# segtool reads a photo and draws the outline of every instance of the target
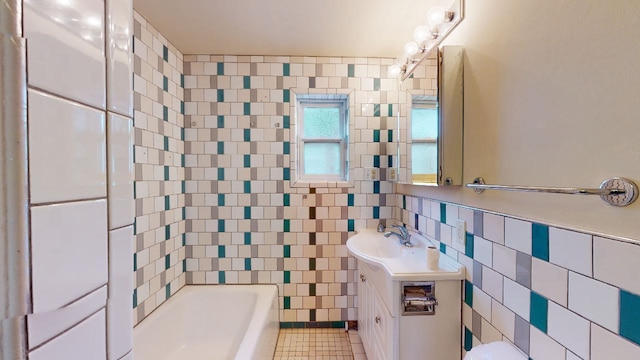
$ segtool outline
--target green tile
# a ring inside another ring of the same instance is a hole
[[[548,312],[548,300],[542,296],[531,290],[530,297],[530,323],[541,331],[547,334]]]
[[[284,219],[283,222],[283,231],[286,232],[290,232],[290,220],[288,219]]]
[[[314,258],[309,258],[309,270],[316,270],[316,259]]]
[[[289,129],[290,127],[290,116],[283,116],[283,128],[285,129]]]
[[[243,184],[243,189],[244,193],[249,194],[251,193],[251,181],[244,181]]]
[[[168,82],[168,77],[164,76],[163,77],[163,89],[164,91],[168,91],[168,86],[169,80]]]
[[[468,306],[473,307],[473,284],[465,279],[464,284],[464,301]]]
[[[225,220],[219,219],[218,222],[218,232],[225,232]]]
[[[180,74],[180,84],[181,88],[184,88],[184,74]]]
[[[290,76],[290,64],[288,63],[284,63],[283,66],[283,75],[286,76]]]
[[[184,141],[185,139],[185,130],[184,128],[180,128],[180,140]],[[135,161],[134,162],[135,164]]]
[[[224,175],[224,168],[218,168],[218,180],[224,180],[225,176]]]
[[[163,46],[163,59],[164,61],[168,61],[168,53],[169,55],[168,47],[164,45]]]
[[[184,101],[180,101],[180,112],[183,116],[185,113],[185,105]]]
[[[380,194],[380,181],[374,181],[373,184],[373,190],[374,194]]]
[[[165,299],[166,299],[170,298],[171,294],[171,284],[167,284],[165,287]]]
[[[407,209],[406,203],[407,203],[406,199],[406,195],[403,195],[402,197],[403,209],[407,210],[405,209]]]
[[[219,245],[218,248],[218,258],[225,258],[226,256],[226,250],[224,245]]]
[[[133,308],[136,308],[138,304],[137,303],[137,289],[134,289],[133,292],[132,300],[133,302]]]
[[[352,232],[355,231],[355,221],[352,219],[348,219],[348,231]]]
[[[169,240],[171,236],[171,232],[170,225],[165,225],[165,240]]]
[[[225,272],[224,271],[220,271],[218,274],[218,283],[221,284],[225,284],[226,282]]]
[[[290,168],[283,168],[283,180],[290,180]]]
[[[470,351],[472,348],[472,341],[473,343],[472,334],[471,332],[465,325],[464,330],[464,347],[465,351]]]
[[[184,232],[182,235],[182,246],[186,246],[186,235]]]
[[[284,89],[283,92],[283,102],[287,103],[290,102],[290,90],[288,89]]]
[[[251,159],[250,155],[244,155],[243,158],[244,167],[246,168],[250,168],[251,166]]]
[[[244,270],[247,271],[251,270],[251,258],[245,258],[244,261]]]
[[[290,245],[283,245],[283,257],[286,258],[290,258]]]
[[[252,234],[249,232],[245,232],[244,235],[244,244],[247,245],[251,245],[251,240]]]
[[[348,206],[354,206],[355,195],[353,194],[348,194]]]
[[[380,168],[380,155],[374,155],[373,158],[373,166],[377,168]]]
[[[217,115],[217,128],[224,128],[225,124],[225,117],[223,115],[219,115],[218,117]]]
[[[164,136],[163,141],[163,149],[166,151],[170,150],[169,149],[169,138],[166,136]]]
[[[182,271],[183,273],[186,272],[186,259],[183,259],[182,262]]]
[[[224,90],[222,89],[218,89],[217,92],[217,102],[224,102]]]
[[[183,180],[181,182],[181,193],[184,194],[186,193],[186,182],[187,181]]]
[[[619,316],[620,320],[619,329],[620,336],[621,336],[639,345],[640,345],[640,296],[621,289],[620,292],[620,301]]]
[[[444,203],[440,203],[440,222],[444,224],[446,224],[446,219],[447,221],[446,214],[446,204]]]
[[[184,154],[180,154],[181,162],[181,167],[185,168],[186,159],[186,155]]]
[[[532,223],[532,256],[542,260],[549,261],[549,230],[548,226],[536,223]]]
[[[309,296],[316,296],[316,284],[309,284]]]
[[[442,243],[440,243],[440,252],[444,253],[445,255],[446,253],[446,244]]]
[[[393,104],[388,104],[388,112],[387,116],[394,116],[393,111]]]
[[[290,206],[290,194],[283,194],[283,206]]]
[[[243,110],[244,115],[251,115],[251,103],[247,102],[245,102],[243,106],[244,107]]]
[[[245,142],[247,142],[251,141],[251,130],[249,129],[244,129],[243,132],[243,138]]]
[[[163,119],[164,121],[168,121],[168,108],[167,106],[163,106]]]
[[[286,296],[284,298],[283,296],[284,309],[290,309],[290,297]]]
[[[467,257],[474,258],[474,235],[468,232],[466,232],[465,237],[466,237],[465,242],[465,254]]]
[[[373,130],[373,142],[380,142],[380,130]]]
[[[245,206],[244,209],[244,219],[251,219],[251,207],[249,206]]]
[[[181,209],[182,215],[182,220],[186,220],[186,207],[182,207],[182,211]]]
[[[137,255],[135,252],[133,255],[133,271],[136,271],[137,269]]]
[[[286,141],[284,142],[283,143],[283,154],[290,154],[290,142]]]
[[[243,76],[243,88],[246,89],[250,89],[251,87],[251,80],[250,76]]]
[[[225,194],[218,194],[218,206],[225,206]]]
[[[354,77],[355,75],[355,65],[353,64],[348,64],[348,77]]]
[[[224,63],[222,62],[218,62],[217,65],[217,75],[224,75]]]
[[[388,135],[387,137],[387,141],[389,142],[393,142],[393,130],[387,130]]]
[[[170,208],[170,198],[167,194],[165,197],[164,195],[165,209],[165,210],[169,210]]]
[[[225,142],[221,141],[217,143],[217,154],[219,155],[224,154],[224,143]]]
[[[373,219],[380,219],[380,207],[378,206],[374,206],[373,209]]]
[[[170,255],[168,254],[169,255],[165,255],[165,270],[169,269],[170,267]]]
[[[290,271],[284,271],[284,283],[286,284],[290,283]]]

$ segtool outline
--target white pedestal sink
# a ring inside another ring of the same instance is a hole
[[[385,238],[383,234],[371,229],[364,229],[359,231],[347,241],[347,248],[358,260],[358,312],[359,332],[369,360],[390,359],[461,360],[461,289],[465,274],[465,267],[445,255],[440,256],[438,269],[432,270],[427,267],[426,248],[434,244],[418,234],[412,232],[411,241],[414,246],[410,248],[401,245],[396,237]],[[427,297],[432,301],[437,300],[437,305],[428,308],[432,311],[413,312],[407,293],[408,289],[426,289]]]

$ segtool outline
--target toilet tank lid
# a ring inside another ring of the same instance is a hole
[[[528,358],[521,352],[512,345],[506,342],[500,341],[490,343],[474,347],[467,355],[466,360],[527,360]]]

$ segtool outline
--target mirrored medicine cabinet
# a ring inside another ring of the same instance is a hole
[[[395,112],[397,120],[398,140],[398,155],[396,163],[397,179],[399,183],[431,186],[462,185],[463,151],[463,46],[442,46],[416,66],[411,75],[398,84],[399,102]]]

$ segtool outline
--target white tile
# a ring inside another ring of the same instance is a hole
[[[523,286],[507,278],[504,278],[504,287],[503,298],[504,296],[503,304],[524,319],[524,320],[529,321],[530,313],[530,291]]]
[[[640,359],[640,346],[612,333],[597,325],[592,323],[591,326],[591,359],[594,360],[633,359]]]
[[[29,352],[29,360],[58,360],[81,359],[106,360],[105,332],[105,311],[101,310],[72,329],[37,349]]]
[[[55,310],[77,299],[107,283],[107,207],[106,200],[96,200],[35,207],[31,208],[32,248],[32,279],[33,313]]]
[[[569,271],[569,309],[582,316],[612,331],[617,332],[619,327],[619,289],[599,281]]]
[[[107,24],[106,28],[107,32],[107,50],[107,108],[111,111],[130,117],[133,117],[133,99],[132,101],[133,78],[132,57],[133,11],[132,0],[106,0],[107,18]]]
[[[549,261],[556,264],[574,271],[590,276],[592,275],[592,236],[587,234],[550,227],[549,230]]]
[[[474,264],[473,259],[470,258],[466,256],[462,253],[460,253],[458,257],[458,261],[465,267],[465,277],[467,281],[473,282],[473,281],[474,269],[473,271]]]
[[[107,125],[108,129],[108,181],[109,191],[108,195],[109,207],[109,228],[113,229],[129,225],[133,223],[135,215],[134,211],[133,188],[134,171],[133,168],[133,131],[132,120],[112,113],[108,113],[108,121]]]
[[[474,236],[474,249],[473,258],[476,260],[489,267],[492,267],[493,246],[492,242],[478,236]]]
[[[109,236],[109,297],[107,305],[107,342],[109,353],[109,360],[117,360],[133,349],[133,315],[131,309],[131,303],[133,288],[133,258],[134,248],[133,227],[129,226],[121,229],[110,231]]]
[[[505,245],[511,248],[530,255],[532,254],[532,224],[529,222],[506,217],[505,222]]]
[[[446,207],[446,224],[449,225],[454,226],[456,225],[456,221],[458,218],[459,211],[458,210],[458,206],[447,204]]]
[[[487,267],[483,265],[482,276],[482,290],[492,297],[502,303],[503,295],[503,276]]]
[[[491,297],[477,287],[473,285],[473,309],[477,312],[483,317],[491,322]]]
[[[499,244],[493,244],[493,269],[498,272],[512,279],[512,280],[516,280],[516,251],[510,248],[503,246]]]
[[[58,310],[27,315],[29,347],[31,350],[65,331],[105,306],[107,298],[107,287],[104,286],[77,301]]]
[[[590,330],[588,321],[576,314],[552,302],[548,302],[548,335],[560,343],[585,360],[589,358]]]
[[[504,216],[497,215],[489,213],[484,213],[483,218],[483,237],[487,239],[500,244],[504,244],[505,240],[505,220]]]
[[[530,326],[530,358],[537,360],[565,360],[566,352],[564,347],[542,332],[533,326]]]
[[[554,265],[546,261],[532,257],[531,272],[532,281],[531,282],[532,290],[561,305],[567,306],[567,291],[568,273],[567,269]]]
[[[594,237],[594,278],[633,292],[640,295],[640,266],[637,266],[638,259],[640,259],[640,245],[617,241],[599,237]]]
[[[514,341],[515,329],[515,314],[500,303],[496,300],[492,300],[492,325],[496,327],[502,334],[512,341]]]
[[[105,89],[104,12],[104,0],[87,0],[83,1],[67,2],[59,6],[57,2],[24,2],[24,33],[27,40],[27,66],[29,85],[34,86],[101,109],[105,109]]]
[[[31,197],[31,203],[39,203],[102,197],[106,196],[106,137],[104,113],[88,107],[30,89],[29,94],[29,148]]]
[[[582,360],[581,358],[574,354],[570,351],[566,351],[566,360]]]

